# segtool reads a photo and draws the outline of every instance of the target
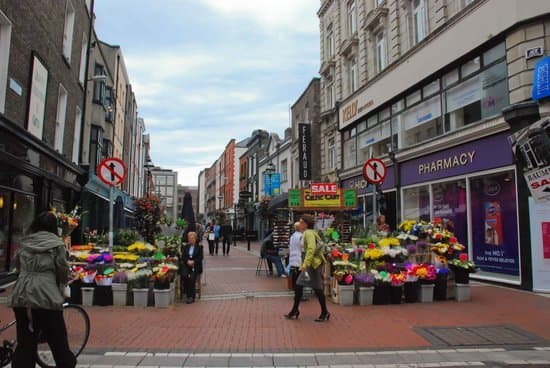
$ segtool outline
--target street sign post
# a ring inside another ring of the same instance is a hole
[[[363,169],[363,175],[366,181],[372,184],[378,185],[382,183],[386,176],[387,172],[387,168],[383,161],[379,159],[375,158],[371,158],[364,164]]]
[[[99,179],[109,186],[110,190],[109,191],[109,248],[112,253],[113,239],[114,195],[114,187],[119,185],[126,179],[126,167],[124,163],[121,159],[111,157],[103,159],[98,166],[97,173]]]

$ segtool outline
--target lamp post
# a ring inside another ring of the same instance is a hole
[[[267,166],[265,171],[269,177],[269,196],[273,195],[272,194],[272,176],[273,174],[276,170],[275,166],[271,161]]]

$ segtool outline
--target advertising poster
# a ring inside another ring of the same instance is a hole
[[[33,59],[31,88],[30,95],[28,117],[27,128],[30,133],[42,140],[43,133],[45,108],[48,77],[48,72],[46,68],[36,55]]]
[[[459,181],[439,184],[433,184],[433,212],[434,216],[442,219],[443,224],[446,229],[454,233],[457,238],[462,244],[467,245],[468,241],[466,199],[466,184],[464,180]]]
[[[529,206],[531,229],[531,246],[533,277],[533,291],[540,292],[550,293],[550,207],[546,204],[537,203],[533,198],[529,198]]]
[[[500,174],[471,180],[472,236],[473,259],[482,271],[519,276],[519,244],[515,183],[511,174]]]

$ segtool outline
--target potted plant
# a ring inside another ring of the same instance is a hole
[[[345,306],[353,305],[354,297],[354,293],[353,276],[358,268],[357,265],[349,261],[349,256],[346,252],[342,256],[342,260],[334,261],[333,266],[335,267],[334,276],[338,282],[338,292],[340,305],[347,305]]]
[[[412,275],[418,277],[420,284],[420,302],[433,302],[433,297],[434,283],[437,277],[436,270],[435,266],[433,265],[422,263],[424,264],[416,265],[412,266],[410,272]]]
[[[403,286],[406,280],[406,274],[403,272],[391,273],[391,281],[390,298],[391,304],[401,304],[403,291]]]
[[[170,304],[172,299],[172,295],[170,287],[170,282],[172,277],[173,271],[167,266],[163,266],[158,268],[154,275],[154,293],[155,307],[160,308],[167,308]]]
[[[373,274],[369,273],[362,273],[355,276],[354,280],[358,290],[359,295],[358,300],[359,298],[359,305],[373,305],[374,285],[375,279]]]
[[[455,292],[455,296],[457,301],[466,301],[471,299],[470,287],[469,282],[469,274],[475,272],[475,265],[473,261],[468,260],[468,256],[466,253],[462,253],[458,258],[453,259],[449,261],[449,266],[453,272],[455,277],[456,287]]]
[[[147,307],[148,299],[149,285],[149,281],[152,275],[152,271],[143,269],[130,274],[128,279],[128,283],[132,290],[133,294],[134,306],[139,307]]]
[[[128,277],[125,271],[117,271],[113,276],[112,284],[113,300],[113,304],[117,306],[126,306],[127,304],[128,281]]]
[[[85,273],[82,279],[83,285],[81,289],[82,295],[82,305],[87,306],[91,306],[93,305],[95,285],[94,281],[97,274],[97,270],[89,270],[85,272]]]

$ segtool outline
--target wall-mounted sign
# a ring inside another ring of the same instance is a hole
[[[35,54],[33,57],[32,73],[30,94],[29,101],[29,107],[27,125],[27,130],[41,140],[43,136],[43,132],[45,109],[45,105],[47,93],[48,71],[40,59]]]
[[[299,180],[312,180],[311,157],[311,124],[298,124],[299,134]]]
[[[340,119],[340,129],[342,129],[346,126],[355,121],[359,118],[366,115],[370,111],[374,108],[374,99],[370,97],[366,92],[363,92],[354,99],[342,105],[343,106],[339,109]]]
[[[544,52],[543,48],[542,46],[539,46],[531,48],[525,50],[525,58],[528,59],[543,56]]]
[[[345,189],[337,188],[337,192],[324,194],[314,193],[311,189],[289,190],[289,207],[293,208],[310,209],[314,210],[317,209],[353,209],[357,207],[357,192],[353,189]]]
[[[334,183],[314,183],[310,184],[310,189],[313,194],[337,194],[339,189],[338,184]]]
[[[544,98],[550,96],[550,55],[540,60],[535,64],[535,69],[533,75],[532,99],[539,100]]]

